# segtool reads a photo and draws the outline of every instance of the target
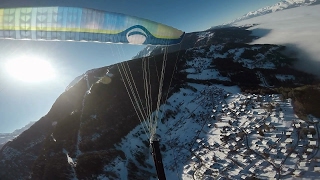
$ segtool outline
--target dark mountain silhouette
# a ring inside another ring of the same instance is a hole
[[[123,139],[137,128],[140,122],[134,110],[118,69],[119,64],[88,71],[62,94],[58,98],[47,115],[38,120],[34,125],[13,140],[4,145],[0,151],[0,180],[13,179],[101,179],[105,177],[112,179],[121,179],[121,174],[129,179],[147,179],[155,177],[155,169],[148,159],[150,154],[148,147],[149,143],[142,130],[138,130],[133,136],[140,138],[142,144],[136,145],[136,149],[126,149],[134,155],[130,158],[125,150],[119,147],[123,145]],[[182,93],[182,97],[177,99],[178,104],[174,107],[183,106],[183,99],[193,98],[188,92],[197,92],[197,86],[211,87],[211,85],[219,84],[227,87],[238,85],[243,92],[262,93],[270,93],[275,92],[277,87],[296,87],[315,83],[317,80],[313,75],[298,71],[293,69],[294,59],[285,56],[280,53],[286,47],[274,45],[251,45],[245,44],[255,39],[246,28],[230,27],[187,34],[181,45],[169,47],[163,91],[163,100],[172,97],[177,93]],[[157,47],[150,52],[146,51],[137,56],[141,57],[148,53],[147,59],[150,64],[150,81],[152,105],[152,110],[155,110],[159,86],[159,75],[163,61],[163,47]],[[146,107],[144,91],[142,64],[143,57],[123,62],[129,66],[144,107]],[[208,89],[213,92],[212,102],[202,106],[209,108],[228,94],[216,89]],[[113,74],[111,84],[98,83],[96,78],[104,75],[107,69]],[[179,110],[167,110],[163,115],[160,125],[165,123],[167,119],[179,116]],[[189,117],[204,119],[209,114],[194,111]],[[116,160],[124,163],[128,174],[121,173]],[[164,152],[172,147],[168,143],[160,148]],[[169,128],[171,134],[178,133],[177,126]],[[173,124],[177,124],[187,118],[171,120]],[[208,101],[196,102],[200,105]],[[203,121],[199,120],[200,125]]]

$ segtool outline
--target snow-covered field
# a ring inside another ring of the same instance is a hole
[[[290,55],[298,57],[301,61],[297,64],[297,68],[314,73],[320,76],[320,50],[319,52],[320,46],[320,12],[320,5],[316,5],[312,6],[306,6],[280,11],[246,20],[238,22],[234,25],[239,26],[247,24],[259,24],[251,28],[253,31],[253,35],[262,37],[256,40],[251,44],[273,44],[286,45],[290,48],[288,52]]]
[[[320,177],[319,130],[319,119],[310,116],[308,121],[301,120],[294,114],[291,99],[282,100],[280,95],[274,94],[263,95],[249,94],[242,94],[238,86],[205,85],[189,82],[177,92],[171,96],[161,108],[161,115],[157,127],[157,135],[161,136],[160,148],[162,152],[163,163],[167,179],[231,179],[243,179],[255,177],[261,179],[291,179],[295,178],[314,179]],[[236,23],[240,26],[247,24],[259,24],[252,27],[253,34],[262,37],[253,42],[253,44],[271,44],[290,45],[291,51],[299,50],[300,63],[307,64],[311,62],[320,64],[320,37],[317,32],[320,27],[320,5],[303,7],[286,10],[243,21]],[[100,175],[98,179],[109,179],[107,171],[120,179],[126,179],[133,173],[137,174],[145,179],[157,179],[149,143],[149,137],[142,124],[134,129],[116,145],[117,150],[123,151],[124,156],[118,157],[104,167],[105,173]],[[260,45],[242,48],[232,48],[227,51],[221,51],[224,45],[213,45],[206,49],[196,48],[186,50],[194,55],[187,59],[185,69],[179,71],[188,73],[186,78],[195,82],[205,80],[232,81],[227,77],[223,77],[212,64],[212,59],[219,58],[226,58],[229,54],[235,62],[239,62],[249,69],[263,68],[272,69],[277,67],[265,55],[260,53],[252,59],[241,58],[245,50],[260,49]],[[282,81],[296,79],[293,75],[277,74],[276,78]],[[261,73],[257,70],[257,75],[265,87],[270,87]],[[69,157],[68,152],[64,152],[70,165],[75,165],[74,161]],[[200,40],[213,34],[199,34]],[[314,66],[313,72],[318,72],[319,66]],[[276,46],[269,49],[267,53],[277,49]],[[138,168],[139,172],[133,172],[134,167]]]
[[[161,145],[163,162],[167,179],[209,179],[221,177],[232,179],[242,179],[255,176],[263,179],[303,177],[307,179],[313,179],[320,176],[320,157],[318,153],[319,143],[319,124],[316,118],[310,117],[310,122],[302,121],[294,114],[290,99],[284,101],[280,100],[280,95],[275,94],[267,95],[242,94],[236,86],[229,87],[220,85],[208,86],[190,83],[189,85],[197,89],[196,92],[189,89],[183,89],[169,98],[163,109],[164,114],[163,118],[158,124],[157,133],[161,138]],[[125,153],[125,159],[117,158],[105,168],[108,172],[116,170],[120,178],[128,175],[128,162],[133,162],[138,165],[141,171],[150,171],[155,173],[146,179],[156,179],[154,166],[150,150],[147,146],[149,140],[140,125],[127,135],[117,148]],[[145,159],[145,164],[139,163],[139,158]],[[101,180],[107,178],[101,176]]]
[[[264,95],[248,94],[242,94],[238,86],[208,85],[190,82],[180,87],[180,91],[172,95],[165,104],[161,106],[162,116],[158,122],[157,133],[161,138],[161,146],[163,162],[167,179],[211,179],[220,177],[226,179],[244,179],[252,177],[266,179],[303,177],[307,179],[313,179],[320,176],[320,157],[318,152],[319,144],[319,125],[317,120],[311,118],[307,121],[300,120],[294,113],[290,99],[284,100],[277,94]],[[261,68],[268,69],[276,68],[274,64],[262,54],[254,60],[247,59],[240,57],[246,49],[259,49],[261,45],[252,46],[244,48],[232,48],[227,51],[221,51],[223,45],[213,45],[208,48],[194,48],[186,51],[192,55],[186,59],[185,69],[179,71],[188,73],[186,79],[199,80],[210,80],[231,81],[226,77],[221,76],[211,63],[213,58],[225,58],[229,53],[235,62],[240,62],[249,69]],[[112,172],[124,179],[133,171],[128,167],[139,167],[139,173],[144,174],[146,179],[156,179],[156,174],[149,146],[149,138],[141,124],[133,130],[117,145],[117,149],[123,151],[126,156],[116,158],[104,168],[106,172]],[[281,80],[296,78],[294,76],[278,74],[276,77]],[[260,78],[264,86],[270,87],[260,72]],[[279,48],[275,46],[268,49],[267,53]],[[107,179],[106,175],[101,175],[99,179]]]

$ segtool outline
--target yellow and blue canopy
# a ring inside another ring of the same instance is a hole
[[[145,44],[156,45],[168,45],[180,43],[183,37],[184,32],[169,26],[154,22],[149,20],[121,14],[91,9],[72,7],[30,7],[26,8],[14,8],[0,9],[0,38],[5,39],[49,40],[78,41],[117,43]]]

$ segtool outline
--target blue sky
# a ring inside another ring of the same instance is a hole
[[[25,125],[31,121],[38,120],[47,113],[58,96],[64,91],[66,86],[76,77],[88,70],[113,64],[117,62],[129,59],[138,53],[145,46],[133,45],[119,45],[95,43],[60,42],[26,41],[0,40],[0,132],[10,132]],[[0,8],[11,7],[40,6],[70,6],[85,7],[127,14],[144,18],[172,26],[187,32],[199,31],[204,30],[216,25],[231,21],[240,16],[250,11],[270,5],[275,4],[279,0],[213,0],[211,1],[205,0],[119,0],[28,0],[24,1],[18,0],[1,0],[0,4]],[[51,63],[57,74],[56,78],[49,81],[38,83],[26,83],[12,77],[5,71],[5,64],[12,59],[22,55],[27,56],[35,56],[39,58],[45,59]],[[123,48],[125,53],[120,57],[116,51],[117,46]]]

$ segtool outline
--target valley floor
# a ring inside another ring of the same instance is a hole
[[[198,90],[195,92],[188,89],[183,89],[169,98],[163,110],[165,112],[162,121],[158,123],[158,133],[161,138],[163,162],[165,167],[167,179],[211,179],[215,178],[230,179],[245,179],[251,177],[262,179],[278,178],[285,179],[291,179],[295,177],[302,177],[306,179],[313,179],[320,176],[319,132],[319,119],[310,116],[308,121],[301,120],[294,113],[290,98],[282,102],[280,95],[274,94],[267,95],[241,94],[239,89],[235,86],[229,87],[217,85],[208,86],[196,84],[188,84]],[[128,135],[118,147],[126,154],[126,160],[116,159],[114,163],[105,169],[118,169],[119,176],[127,174],[127,167],[128,161],[134,161],[142,170],[152,172],[151,179],[155,178],[155,171],[149,149],[144,144],[147,139],[140,125]],[[145,162],[141,162],[142,156]],[[140,154],[139,159],[136,154]]]

